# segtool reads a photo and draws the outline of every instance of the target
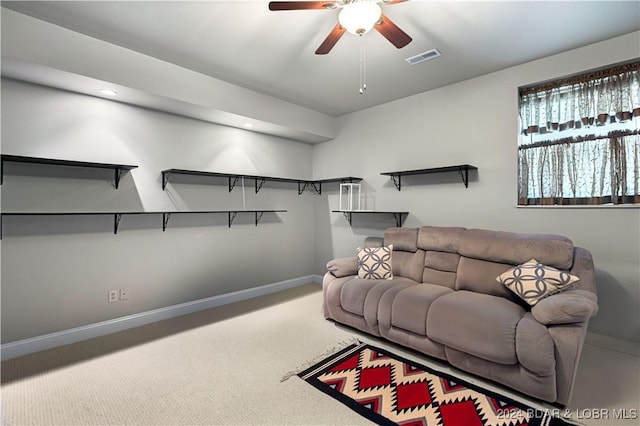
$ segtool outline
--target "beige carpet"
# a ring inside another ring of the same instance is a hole
[[[452,371],[441,363],[430,361],[323,319],[321,309],[321,290],[318,284],[305,286],[254,299],[7,361],[2,363],[1,414],[0,420],[3,425],[77,425],[295,424],[358,425],[369,421],[295,377],[280,383],[283,375],[338,344],[357,337],[445,371]],[[624,400],[609,401],[605,395],[611,392],[603,389],[601,400],[609,406],[623,406],[631,403]],[[588,370],[578,379],[588,383],[599,379]],[[633,383],[626,383],[636,393],[629,396],[637,402],[638,392]],[[485,385],[482,381],[456,372],[465,379]],[[628,362],[637,369],[637,357],[631,357]],[[581,407],[581,401],[574,398],[575,407]],[[602,364],[602,359],[593,359],[591,363]],[[592,399],[595,391],[589,390],[586,394]],[[507,393],[523,401],[522,396]]]
[[[2,423],[12,425],[94,425],[117,424],[157,425],[166,424],[365,424],[362,418],[296,378],[280,383],[282,375],[352,335],[317,318],[322,316],[318,298],[319,285],[315,284],[264,297],[161,322],[104,337],[2,362]]]

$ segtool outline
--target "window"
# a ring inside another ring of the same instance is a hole
[[[632,63],[620,65],[570,78],[520,89],[520,118],[522,126],[518,149],[518,205],[599,205],[640,204],[640,60]]]

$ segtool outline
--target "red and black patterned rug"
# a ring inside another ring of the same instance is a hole
[[[451,376],[393,354],[386,350],[363,343],[356,343],[326,358],[296,375],[318,389],[336,399],[370,420],[381,425],[436,426],[527,426],[566,425],[569,424],[544,412]]]

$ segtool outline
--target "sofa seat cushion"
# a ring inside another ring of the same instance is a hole
[[[427,336],[431,339],[444,345],[489,361],[507,365],[512,365],[518,362],[516,351],[516,332],[517,324],[526,312],[523,307],[504,298],[490,295],[461,290],[438,297],[432,304],[427,315]]]
[[[370,279],[354,278],[343,285],[340,294],[340,305],[343,310],[360,316],[364,316],[364,312],[365,302],[369,291],[386,280],[378,280]]]
[[[396,277],[392,280],[380,279],[370,279],[354,278],[344,283],[340,292],[340,306],[344,311],[361,316],[366,316],[369,314],[377,315],[379,300],[386,291],[399,283],[413,285],[417,285],[418,283],[407,278],[401,277]]]
[[[437,285],[427,284],[420,284],[418,285],[406,288],[397,293],[393,299],[391,313],[391,326],[413,332],[421,336],[426,336],[427,320],[427,315],[431,304],[438,298],[453,291],[449,288]]]

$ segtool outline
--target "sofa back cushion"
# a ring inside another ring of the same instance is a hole
[[[392,244],[395,251],[401,251],[415,253],[417,249],[418,228],[388,228],[384,233],[384,244],[388,246]]]
[[[364,242],[363,247],[368,248],[372,248],[383,247],[384,245],[384,239],[380,237],[376,237],[370,236],[365,238]]]
[[[400,276],[412,279],[417,282],[421,282],[424,265],[424,250],[418,250],[417,243],[419,228],[400,228],[388,228],[384,234],[384,244],[388,246],[393,244],[393,272],[394,276]]]
[[[427,250],[425,254],[424,269],[422,273],[422,283],[437,284],[453,289],[455,288],[456,274],[460,258],[460,254],[431,250]]]
[[[496,277],[508,270],[512,268],[512,265],[503,263],[493,262],[461,256],[456,276],[455,290],[466,290],[484,294],[503,297],[512,301],[522,306],[527,306],[522,300],[506,287],[497,281]]]
[[[459,251],[460,240],[466,228],[456,227],[444,227],[424,226],[419,229],[417,241],[417,245],[419,249],[454,253],[458,253]]]
[[[543,264],[563,270],[572,268],[574,248],[572,241],[563,236],[546,234],[526,234],[457,227],[424,226],[420,228],[390,228],[384,232],[384,245],[393,244],[393,273],[420,282],[440,285],[457,290],[464,290],[504,297],[522,305],[522,301],[505,287],[496,281],[496,277],[514,266],[524,263],[534,258]]]
[[[393,261],[392,265],[393,269],[393,275],[409,278],[419,283],[422,282],[424,265],[424,260],[425,252],[422,250],[418,250],[414,253],[394,250],[393,255]]]
[[[466,229],[458,239],[458,253],[466,257],[513,265],[518,265],[526,262],[533,258],[542,264],[565,270],[571,269],[573,262],[573,244],[571,240],[563,236],[546,234],[525,234],[475,229]]]

